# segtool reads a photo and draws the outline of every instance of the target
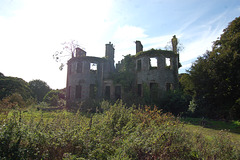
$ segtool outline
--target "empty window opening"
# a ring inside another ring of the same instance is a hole
[[[110,86],[106,86],[105,89],[105,97],[106,99],[110,99]]]
[[[151,101],[152,99],[155,103],[158,99],[158,84],[156,83],[150,83],[150,93]]]
[[[157,69],[157,65],[158,67],[157,62],[157,58],[155,57],[151,58],[150,59],[150,69]]]
[[[170,58],[165,58],[166,68],[170,69],[171,62],[170,64]]]
[[[96,98],[97,90],[97,88],[95,84],[90,84],[90,88],[89,95],[90,98]]]
[[[90,63],[90,72],[97,73],[97,63]]]
[[[117,99],[121,99],[121,86],[116,86],[115,89],[115,98]]]
[[[166,91],[174,90],[173,89],[173,84],[171,83],[166,83]]]
[[[137,91],[138,95],[138,96],[142,96],[142,84],[138,84],[138,93]]]
[[[137,71],[141,71],[141,60],[138,60],[137,63]]]
[[[83,63],[82,62],[78,62],[77,65],[77,73],[82,73],[82,69]]]
[[[75,98],[78,99],[82,98],[81,97],[82,87],[81,85],[77,85],[76,88]]]

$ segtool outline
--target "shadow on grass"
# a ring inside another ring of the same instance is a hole
[[[240,122],[238,121],[228,121],[230,122],[223,121],[219,121],[211,120],[203,118],[181,118],[181,120],[182,122],[194,125],[198,125],[203,127],[212,129],[217,130],[228,130],[230,132],[240,134]]]

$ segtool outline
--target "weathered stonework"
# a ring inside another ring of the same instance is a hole
[[[85,51],[79,48],[76,49],[76,56],[72,58],[68,61],[67,86],[67,103],[72,102],[77,102],[91,98],[96,99],[118,99],[122,97],[123,90],[120,84],[115,84],[111,76],[121,64],[118,63],[115,69],[114,62],[114,50],[113,44],[109,43],[110,44],[106,44],[106,50],[104,58],[93,57],[87,56]],[[143,85],[146,84],[151,89],[149,90],[156,89],[164,91],[178,88],[178,79],[179,57],[177,53],[176,46],[173,46],[175,52],[171,51],[161,50],[155,50],[143,51],[143,47],[140,41],[136,41],[136,54],[134,59],[135,67],[136,83],[137,91],[136,91],[139,96],[143,96]]]

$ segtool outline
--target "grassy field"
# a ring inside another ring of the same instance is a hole
[[[238,121],[218,121],[206,119],[198,118],[182,118],[181,120],[187,124],[193,124],[191,125],[201,126],[205,128],[207,128],[215,130],[226,130],[232,133],[235,133],[240,134],[240,122]]]
[[[0,159],[141,159],[189,159],[193,160],[204,159],[240,159],[240,154],[239,143],[234,143],[239,141],[238,126],[238,122],[228,122],[226,125],[225,122],[209,121],[203,125],[202,120],[198,119],[179,119],[167,113],[163,113],[157,109],[151,110],[147,107],[143,109],[130,108],[126,108],[121,102],[111,105],[106,102],[101,105],[106,110],[102,113],[88,114],[84,114],[77,112],[70,112],[65,110],[53,111],[42,111],[34,107],[20,111],[12,110],[9,113],[5,112],[1,112],[0,133]],[[221,131],[221,127],[228,130],[227,126],[231,126],[235,133],[225,131]],[[206,125],[212,126],[212,128],[206,128]],[[228,123],[233,123],[232,126]]]
[[[225,132],[230,136],[232,141],[235,143],[239,150],[240,148],[240,122],[238,121],[231,121],[227,122],[223,121],[218,121],[206,119],[196,118],[183,118],[185,119],[181,119],[185,124],[185,128],[189,131],[191,132],[200,133],[210,140],[215,138],[217,134],[224,131]],[[224,137],[227,138],[229,137]]]

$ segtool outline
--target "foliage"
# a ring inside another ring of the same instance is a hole
[[[51,106],[64,106],[65,94],[66,93],[62,90],[52,90],[50,91],[44,96],[43,101],[47,103]]]
[[[6,77],[4,75],[4,74],[0,72],[0,78]]]
[[[118,83],[122,85],[124,89],[125,92],[129,92],[132,91],[135,86],[134,87],[135,81],[134,81],[136,76],[134,71],[135,69],[135,65],[133,57],[130,55],[126,55],[122,61],[121,62],[121,66],[118,72],[112,74],[112,77],[114,81],[114,83]]]
[[[174,91],[170,91],[166,92],[160,100],[159,105],[164,111],[169,112],[170,112],[176,116],[182,115],[186,113],[188,110],[188,106],[191,99],[191,96],[190,96],[186,94],[181,90],[172,90]]]
[[[51,112],[43,112],[30,109],[26,112],[18,112],[12,111],[6,120],[0,124],[0,159],[93,159],[239,159],[239,149],[237,149],[228,134],[222,131],[217,135],[215,139],[209,140],[200,134],[188,131],[178,119],[168,113],[163,113],[155,107],[152,111],[149,106],[138,110],[135,105],[127,109],[125,105],[120,101],[112,105],[104,101],[101,107],[106,110],[102,113],[83,115],[78,112],[74,113],[65,111]]]
[[[228,130],[230,132],[240,134],[240,124],[239,121],[218,121],[205,118],[192,118],[188,117],[186,118],[181,118],[181,122],[182,121],[189,124],[195,125],[199,125],[209,129],[220,130]],[[211,134],[208,129],[209,134]],[[239,141],[240,139],[240,135],[239,136]],[[212,134],[214,134],[213,132]],[[240,141],[239,142],[240,144]]]
[[[160,54],[173,54],[173,51],[164,50],[158,49],[153,49],[153,48],[147,51],[143,51],[139,52],[134,56],[136,57],[143,56],[141,55],[147,56],[145,55],[150,56],[156,56]]]
[[[17,93],[21,95],[24,100],[26,100],[32,97],[31,95],[32,95],[31,89],[29,88],[29,84],[22,79],[21,78],[9,77],[0,77],[0,100],[1,100],[5,97],[11,96],[12,94]]]
[[[179,85],[180,85],[179,87],[182,91],[183,89],[184,94],[191,95],[195,94],[194,93],[193,86],[193,81],[192,83],[191,78],[189,74],[185,73],[181,73],[179,76]]]
[[[21,107],[25,107],[26,105],[26,104],[22,97],[19,93],[13,93],[13,94],[9,96],[2,99],[2,101],[0,101],[0,108],[11,109],[15,109]]]
[[[136,95],[137,86],[135,85],[136,81],[136,74],[135,69],[134,56],[128,55],[127,54],[122,61],[118,71],[112,75],[115,84],[118,83],[122,85],[124,89],[124,93],[122,97],[123,102],[129,106],[133,104],[140,105],[156,105],[158,106],[166,112],[170,112],[174,113],[174,115],[182,114],[185,112],[187,112],[187,108],[191,99],[191,95],[190,97],[187,93],[180,91],[184,88],[183,87],[178,91],[165,92],[157,87],[152,87],[151,91],[150,88],[148,84],[144,83],[143,84],[143,96],[140,96]],[[142,54],[155,54],[160,53],[158,52],[162,50],[155,50],[153,49],[148,51],[142,52],[138,52],[139,56]],[[183,78],[186,75],[182,75],[182,80]],[[169,52],[171,51],[166,51]]]
[[[36,98],[38,102],[42,102],[45,95],[51,90],[49,86],[48,87],[47,83],[41,80],[33,80],[29,82],[29,88],[32,90],[33,96],[34,97]]]
[[[205,116],[213,118],[225,118],[238,119],[238,115],[240,114],[239,109],[235,109],[237,106],[237,101],[240,96],[240,52],[239,46],[240,42],[240,17],[238,17],[233,21],[231,22],[219,39],[215,41],[213,47],[212,51],[207,51],[203,56],[199,57],[189,70],[190,77],[185,82],[191,82],[189,86],[185,85],[189,93],[192,92],[193,97],[197,105],[196,112]]]
[[[236,119],[240,120],[240,113],[239,115],[240,111],[240,98],[236,100],[234,105],[231,107],[229,112],[230,116],[232,119]]]

